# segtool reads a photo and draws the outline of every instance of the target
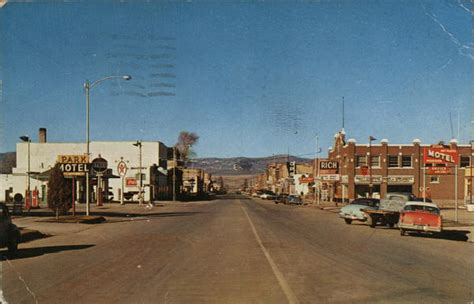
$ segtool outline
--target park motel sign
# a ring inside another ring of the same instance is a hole
[[[80,176],[84,175],[89,169],[89,157],[86,155],[57,155],[57,162],[60,166],[61,170],[65,176]]]

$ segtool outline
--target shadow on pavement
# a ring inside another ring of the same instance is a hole
[[[442,239],[456,241],[460,241],[467,242],[469,239],[468,234],[471,232],[467,230],[444,230],[443,232],[436,234],[419,233],[411,232],[409,235],[413,237],[421,237],[425,238]]]
[[[221,200],[235,199],[246,200],[250,200],[251,198],[247,196],[235,194],[234,195],[230,194],[227,194],[223,195],[219,195],[214,199]]]
[[[53,246],[38,247],[30,248],[19,248],[15,254],[10,253],[6,250],[0,251],[1,260],[5,260],[7,259],[11,260],[18,259],[35,257],[47,254],[62,252],[62,251],[79,250],[89,248],[96,245],[87,244],[89,245],[75,245]]]

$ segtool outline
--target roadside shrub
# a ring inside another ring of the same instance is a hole
[[[58,163],[52,169],[49,176],[47,197],[48,207],[55,212],[57,219],[61,215],[67,214],[68,210],[72,207],[72,186],[71,182],[64,178],[63,172],[61,170]]]

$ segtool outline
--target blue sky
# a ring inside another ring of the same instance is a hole
[[[126,3],[112,2],[64,3],[9,3],[0,10],[1,67],[2,91],[1,99],[0,152],[13,151],[20,135],[28,134],[37,142],[38,127],[48,128],[48,142],[85,142],[85,98],[83,84],[86,79],[93,81],[109,75],[132,75],[132,81],[113,80],[105,81],[91,90],[91,140],[158,140],[173,146],[180,131],[185,130],[197,133],[201,137],[195,149],[198,157],[265,156],[289,152],[295,155],[314,156],[317,133],[325,155],[335,133],[341,128],[342,96],[345,100],[345,129],[349,137],[366,144],[369,135],[395,143],[409,143],[416,137],[424,143],[435,143],[441,140],[449,141],[453,134],[462,143],[468,143],[472,135],[473,106],[472,83],[473,50],[471,5],[468,1],[335,1],[307,2],[174,2]]]

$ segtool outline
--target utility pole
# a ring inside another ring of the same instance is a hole
[[[319,178],[319,151],[320,153],[319,146],[319,135],[316,135],[316,176],[315,181],[317,181],[317,185],[316,183],[314,184],[318,186],[316,186],[315,191],[315,196],[317,200],[317,205],[320,206],[320,188],[321,184]]]
[[[176,168],[177,164],[176,155],[176,147],[173,147],[173,201],[176,201]]]
[[[31,138],[27,135],[25,136],[21,136],[20,138],[23,142],[27,142],[27,173],[27,178],[26,183],[27,181],[27,187],[25,201],[27,202],[26,207],[29,213],[31,205],[31,195],[30,176],[30,170],[31,172],[30,165],[30,148]]]
[[[469,192],[470,193],[469,200],[469,204],[472,204],[472,190],[474,190],[474,188],[472,182],[472,177],[473,173],[472,170],[474,166],[474,140],[471,140],[471,157],[470,162],[469,162],[471,166],[471,170],[469,170],[471,174],[471,179],[470,177],[471,183],[470,183],[471,188]]]
[[[372,176],[372,147],[371,142],[377,139],[372,136],[369,136],[369,153],[367,162],[369,167],[369,197],[372,198],[373,191]]]
[[[144,202],[143,191],[143,187],[142,168],[142,141],[140,141],[136,140],[138,141],[134,144],[133,145],[138,147],[139,149],[139,205],[142,206]]]

